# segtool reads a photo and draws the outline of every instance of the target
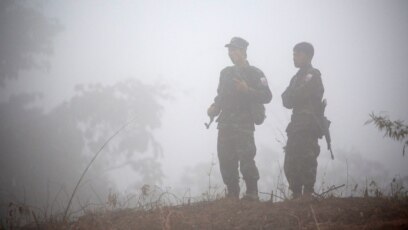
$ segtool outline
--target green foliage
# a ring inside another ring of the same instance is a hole
[[[408,145],[408,125],[404,125],[404,121],[399,120],[393,121],[388,118],[388,116],[378,116],[371,112],[370,117],[370,119],[364,124],[374,123],[380,131],[385,131],[385,136],[398,141],[404,142],[403,151],[402,149],[403,157],[405,154],[405,150]]]
[[[62,26],[54,19],[49,18],[42,14],[30,1],[14,0],[1,0],[0,5],[0,86],[4,85],[4,81],[7,79],[17,78],[20,70],[26,70],[39,69],[46,70],[49,68],[48,57],[53,53],[52,44],[52,39],[62,30]]]

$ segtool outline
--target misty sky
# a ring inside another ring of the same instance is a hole
[[[267,77],[274,97],[267,107],[267,118],[264,125],[256,127],[256,141],[259,151],[263,145],[276,152],[281,152],[279,161],[283,163],[283,152],[277,140],[289,121],[291,111],[283,108],[280,96],[296,71],[292,59],[292,47],[301,40],[311,42],[315,48],[314,66],[321,71],[328,105],[326,114],[333,123],[331,130],[335,154],[340,149],[357,151],[371,161],[381,162],[392,174],[408,175],[408,158],[402,156],[402,143],[387,139],[372,125],[363,126],[370,112],[386,111],[392,119],[408,120],[408,76],[406,68],[408,61],[408,1],[324,1],[104,1],[45,1],[44,13],[59,20],[65,29],[54,39],[54,51],[49,72],[23,72],[19,80],[9,80],[0,93],[0,99],[5,100],[12,94],[23,92],[43,92],[42,104],[48,109],[72,97],[75,84],[92,83],[113,84],[118,81],[129,78],[136,78],[148,83],[161,81],[167,84],[173,99],[164,101],[163,126],[155,133],[164,150],[163,170],[166,175],[165,184],[176,182],[184,167],[211,160],[211,154],[216,154],[216,129],[206,130],[203,123],[209,121],[205,111],[214,98],[221,69],[231,64],[224,46],[234,36],[240,36],[249,41],[248,59],[251,64],[261,69]],[[325,143],[320,141],[322,148],[319,163],[327,162],[329,155],[325,149]],[[331,164],[344,164],[345,159],[340,156]],[[123,180],[119,184],[124,187],[131,181]],[[258,151],[257,155],[270,153]]]

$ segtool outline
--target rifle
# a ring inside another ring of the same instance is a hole
[[[334,160],[334,157],[333,152],[331,146],[331,137],[329,128],[331,123],[331,121],[327,119],[328,118],[324,116],[324,112],[327,105],[327,103],[326,99],[324,99],[321,104],[321,110],[318,118],[314,113],[313,116],[315,119],[322,133],[322,136],[324,136],[326,141],[327,147],[331,154],[331,159]]]
[[[329,121],[324,115],[323,126],[323,135],[325,138],[327,145],[327,149],[330,151],[332,160],[334,160],[334,157],[333,152],[331,146],[331,137],[329,129],[329,127],[331,123],[330,119]]]
[[[238,70],[234,67],[233,70],[236,77],[239,77],[234,79],[245,80],[241,75]],[[210,121],[208,123],[204,123],[205,126],[208,130],[210,127],[210,126],[214,120],[215,116],[210,116]],[[231,93],[231,90],[228,92]]]
[[[212,123],[214,119],[214,116],[211,116],[210,118],[210,122],[208,123],[204,123],[204,124],[208,130],[209,128]]]

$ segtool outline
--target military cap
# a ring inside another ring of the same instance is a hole
[[[311,58],[314,56],[314,50],[313,45],[307,42],[300,42],[294,46],[293,50],[298,52],[302,52],[304,53]]]
[[[246,50],[249,44],[247,41],[242,38],[238,37],[233,37],[230,42],[230,43],[225,45],[225,47],[233,47]]]

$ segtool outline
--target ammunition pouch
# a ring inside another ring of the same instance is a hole
[[[261,125],[264,121],[266,117],[265,107],[263,104],[257,103],[253,103],[251,106],[251,114],[253,122],[257,125]]]

